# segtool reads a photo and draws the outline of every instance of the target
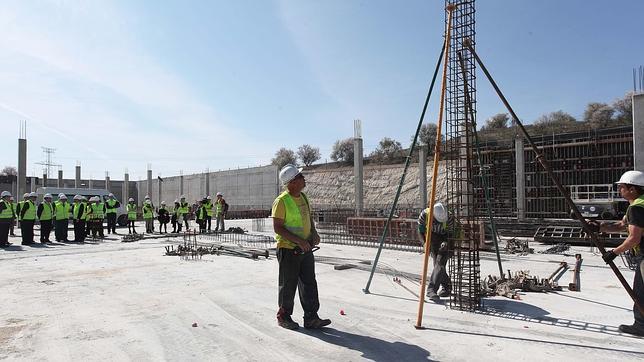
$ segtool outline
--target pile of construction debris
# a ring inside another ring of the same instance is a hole
[[[513,238],[506,241],[505,253],[512,254],[516,254],[524,256],[529,254],[534,253],[534,249],[530,248],[529,249],[528,240],[517,240],[517,238]]]
[[[561,277],[569,268],[567,262],[561,262],[558,268],[551,274],[549,278],[540,278],[536,276],[532,276],[528,270],[521,270],[514,273],[514,275],[508,270],[507,279],[505,276],[502,278],[490,275],[481,282],[482,296],[504,296],[513,299],[520,299],[518,292],[549,292],[562,290],[561,286],[558,285],[558,281]]]
[[[207,245],[199,245],[195,243],[184,242],[183,244],[179,244],[176,248],[172,245],[164,247],[166,251],[165,256],[179,256],[183,260],[200,260],[203,255],[226,255],[237,256],[252,259],[257,259],[260,257],[269,258],[269,249],[264,249],[246,248],[241,246],[217,244]]]

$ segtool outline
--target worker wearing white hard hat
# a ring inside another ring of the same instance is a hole
[[[37,216],[39,220],[40,224],[40,239],[39,239],[42,244],[46,244],[51,243],[49,236],[53,228],[54,210],[54,206],[52,202],[53,198],[51,194],[47,193],[43,197],[43,202],[38,205],[37,210]]]
[[[135,229],[135,222],[137,218],[137,206],[133,198],[129,198],[127,206],[126,206],[128,222],[128,234],[133,234],[131,233],[137,234],[136,230]]]
[[[9,235],[12,223],[15,217],[13,207],[10,202],[11,194],[9,191],[2,191],[1,195],[0,204],[0,247],[7,247],[11,245],[8,240]]]
[[[319,302],[318,291],[315,272],[315,260],[313,254],[313,248],[321,241],[313,222],[311,209],[307,196],[302,192],[306,185],[300,170],[290,164],[283,167],[280,171],[280,180],[285,187],[284,191],[274,200],[272,209],[273,227],[276,233],[277,247],[277,256],[279,264],[279,276],[277,321],[279,326],[288,329],[296,329],[300,326],[291,318],[293,312],[295,293],[299,288],[300,302],[304,311],[304,327],[310,329],[317,329],[328,325],[332,322],[328,319],[322,319],[318,316]]]
[[[36,214],[37,208],[35,204],[37,197],[36,192],[31,192],[33,193],[26,194],[26,200],[22,204],[20,208],[20,225],[22,237],[22,245],[34,245],[34,234],[33,230],[37,216]]]
[[[144,203],[142,207],[142,212],[146,227],[146,233],[151,234],[155,233],[154,232],[153,219],[154,221],[154,210],[150,199],[145,199]]]
[[[117,234],[116,230],[117,216],[118,210],[121,205],[119,201],[117,201],[113,193],[110,193],[105,203],[107,224],[107,230],[108,234],[112,233]]]
[[[73,205],[71,205],[72,217],[73,221],[74,233],[74,242],[83,242],[85,237],[85,225],[87,210],[87,205],[82,196],[77,193],[73,198]]]
[[[181,223],[185,223],[186,231],[189,230],[189,220],[190,206],[186,199],[185,195],[181,195],[180,200],[180,205],[178,209],[178,222]],[[180,226],[179,229],[181,228]]]
[[[214,212],[216,220],[216,226],[215,231],[219,231],[224,232],[225,230],[225,220],[227,213],[228,209],[228,205],[223,197],[223,195],[221,192],[217,192],[214,207],[215,208]]]
[[[54,228],[55,240],[58,242],[69,242],[68,238],[69,218],[72,206],[68,201],[68,197],[63,193],[58,194],[58,200],[54,204]]]
[[[427,287],[427,295],[429,299],[435,302],[440,301],[440,297],[446,297],[450,295],[451,291],[451,284],[446,265],[449,258],[449,238],[453,236],[454,230],[454,220],[450,218],[446,207],[440,202],[435,202],[432,213],[431,230],[430,255],[433,262],[433,269]],[[430,208],[422,210],[417,221],[419,242],[424,245],[427,238],[427,222],[430,212]],[[438,290],[442,287],[441,291]]]
[[[625,172],[616,183],[621,196],[628,201],[629,206],[623,219],[619,222],[605,221],[600,223],[590,222],[599,232],[612,233],[628,232],[628,237],[617,247],[604,253],[602,257],[607,264],[611,264],[619,254],[629,251],[636,263],[636,267],[633,285],[633,293],[640,306],[644,308],[644,282],[643,278],[644,268],[644,172],[634,170]],[[634,320],[633,325],[619,325],[620,332],[644,337],[644,315],[635,304],[633,308]]]
[[[161,200],[161,204],[157,210],[157,218],[159,222],[159,229],[160,233],[167,233],[167,225],[170,221],[170,213],[168,209],[167,210],[166,202]]]
[[[206,221],[207,231],[210,232],[211,230],[212,220],[214,212],[214,206],[211,195],[207,195],[204,200],[204,203],[202,207],[205,209],[206,213]]]

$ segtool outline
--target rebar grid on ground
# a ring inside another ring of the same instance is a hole
[[[463,79],[457,53],[462,52],[469,91],[469,96],[473,115],[476,110],[476,88],[475,63],[468,51],[463,51],[463,40],[470,39],[474,44],[475,34],[475,15],[474,0],[446,0],[444,5],[457,5],[456,9],[453,13],[452,41],[449,48],[448,81],[446,89],[445,136],[444,153],[448,155],[446,169],[448,208],[463,232],[450,236],[450,244],[453,248],[453,255],[449,264],[452,292],[450,299],[450,308],[469,311],[478,310],[481,305],[478,225],[475,218],[473,178],[473,167],[474,163],[472,125],[467,118]],[[444,21],[447,25],[447,13]]]

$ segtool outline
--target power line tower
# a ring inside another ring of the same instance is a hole
[[[62,167],[62,165],[53,163],[52,159],[52,155],[54,154],[56,150],[55,148],[41,147],[45,156],[45,160],[40,162],[35,163],[43,166],[43,173],[47,175],[47,178],[50,178],[50,175],[51,167]]]

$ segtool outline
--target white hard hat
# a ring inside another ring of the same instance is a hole
[[[224,195],[220,192],[217,192],[216,196],[222,196]]]
[[[210,195],[209,194],[206,198],[207,200],[211,200],[212,199]]]
[[[35,192],[31,192],[29,195],[30,198],[35,197],[37,197],[37,194]]]
[[[110,197],[114,197],[114,194],[113,193],[109,193],[108,197],[109,196]]]
[[[58,198],[62,200],[67,200],[67,196],[66,195],[61,193],[62,194],[59,194]]]
[[[63,193],[59,193],[58,196],[58,198],[61,198],[66,195]]]
[[[438,202],[434,204],[434,208],[433,215],[434,217],[437,221],[442,223],[447,221],[448,219],[448,215],[447,210],[443,204],[439,202]]]
[[[145,202],[145,204],[151,204],[151,203],[150,199],[146,199]]]
[[[86,196],[82,196],[81,194],[80,198],[81,196],[81,200],[88,201]]]
[[[134,202],[134,199],[133,198],[129,198],[128,201],[129,202]]]
[[[644,188],[644,172],[638,171],[627,171],[622,175],[620,179],[616,184],[627,184],[639,186],[643,186]]]
[[[178,203],[180,202],[176,199],[175,198],[174,203]]]
[[[279,174],[279,178],[280,182],[284,185],[288,184],[291,181],[297,176],[301,173],[302,169],[298,169],[295,165],[291,164],[287,164],[280,170]]]
[[[145,199],[150,199],[150,197],[151,196],[147,195],[146,194]]]
[[[73,200],[82,200],[82,197],[81,196],[77,194],[77,196],[76,194],[73,198]]]
[[[181,199],[185,199],[185,195],[181,195],[180,198]]]
[[[166,203],[167,202],[163,201],[162,200],[161,205],[166,205]]]
[[[30,197],[30,193],[25,193],[23,196],[23,198],[27,198]]]
[[[46,194],[45,194],[43,198],[50,198],[51,200],[52,196],[52,195],[48,193]]]
[[[10,197],[12,196],[10,192],[8,191],[2,191],[1,196],[2,197]]]

